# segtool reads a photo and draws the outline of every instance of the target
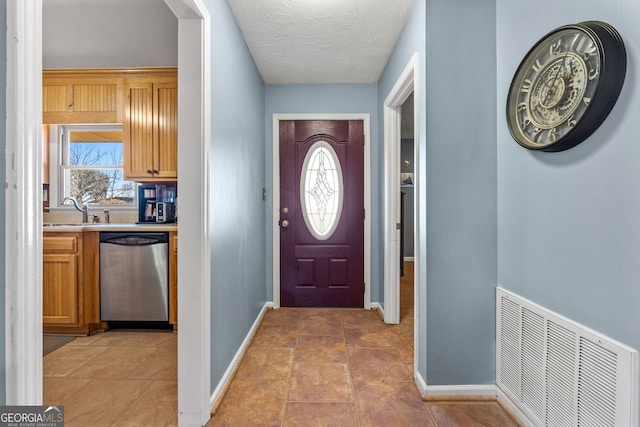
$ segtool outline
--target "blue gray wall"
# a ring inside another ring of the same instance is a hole
[[[420,358],[417,369],[428,385],[495,384],[495,297],[497,254],[496,229],[495,62],[495,5],[493,1],[452,0],[447,2],[428,0],[418,1],[379,83],[380,104],[384,100],[413,53],[419,52],[418,79],[419,122],[418,127],[418,189],[420,244],[423,249],[417,262],[420,269],[418,312],[418,343]]]
[[[640,115],[640,90],[638,68],[640,53],[640,9],[637,2],[622,0],[599,1],[595,0],[537,0],[535,10],[552,10],[553,13],[531,14],[531,4],[506,0],[497,0],[498,188],[498,281],[501,286],[634,348],[640,350],[640,284],[640,145],[638,139],[638,119]],[[556,27],[592,19],[606,21],[619,31],[626,45],[628,60],[626,80],[619,99],[608,118],[594,134],[578,146],[560,153],[535,153],[519,147],[509,136],[504,111],[505,101],[509,85],[520,60],[537,40]]]
[[[495,384],[495,288],[497,281],[497,250],[496,127],[495,123],[496,89],[495,1],[450,0],[446,1],[428,0],[426,13],[427,23],[426,143],[427,267],[427,371],[426,380],[428,385],[451,384]]]
[[[272,226],[274,222],[273,215],[272,182],[273,166],[273,114],[302,113],[332,114],[339,113],[370,113],[371,134],[370,141],[372,146],[371,153],[371,165],[372,175],[375,179],[379,170],[378,141],[377,86],[373,84],[364,84],[360,85],[266,85],[266,120],[265,124],[266,144],[266,172],[265,179],[268,197],[266,211],[267,287],[268,299],[273,300],[273,251]],[[377,228],[372,225],[372,264],[376,265],[382,258],[381,238]],[[380,216],[377,209],[380,190],[378,181],[373,181],[372,186],[372,224],[378,224]],[[379,301],[382,286],[381,275],[373,274],[371,287],[373,303]]]
[[[6,206],[5,192],[1,190],[0,195],[0,215],[0,261],[0,301],[0,319],[2,319],[0,330],[0,382],[3,386],[0,387],[0,405],[4,405],[6,401],[6,389],[4,386],[6,383],[5,360],[5,292],[6,288],[5,275],[5,228]],[[5,160],[6,138],[6,71],[7,67],[6,44],[6,0],[0,0],[0,176],[4,182],[6,178],[6,164]]]
[[[265,174],[265,111],[264,85],[226,1],[210,0],[206,1],[211,16],[212,66],[211,167],[211,197],[212,207],[211,228],[212,232],[211,251],[211,388],[215,388],[250,329],[267,299],[265,287],[265,204],[261,197]]]

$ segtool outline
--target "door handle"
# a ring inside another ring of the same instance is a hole
[[[289,221],[285,219],[286,220],[282,220],[280,224],[283,228],[285,228],[289,226]]]

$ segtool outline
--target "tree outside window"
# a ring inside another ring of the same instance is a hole
[[[135,183],[123,179],[122,130],[104,130],[92,131],[83,126],[82,130],[68,129],[63,150],[68,154],[62,157],[68,160],[62,165],[64,188],[64,195],[74,197],[80,204],[97,205],[114,205],[131,206],[135,204]]]

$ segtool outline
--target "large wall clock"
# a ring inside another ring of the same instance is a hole
[[[521,62],[513,78],[509,91],[506,105],[507,121],[510,132],[515,141],[525,148],[550,152],[562,151],[575,146],[591,135],[604,121],[616,102],[624,82],[626,70],[626,54],[624,44],[618,32],[611,25],[598,21],[588,21],[581,23],[559,27],[546,35],[533,46]]]

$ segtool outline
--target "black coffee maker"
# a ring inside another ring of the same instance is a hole
[[[138,188],[138,224],[157,223],[171,223],[175,222],[175,214],[176,190],[176,186],[161,184],[163,185],[140,185]]]

